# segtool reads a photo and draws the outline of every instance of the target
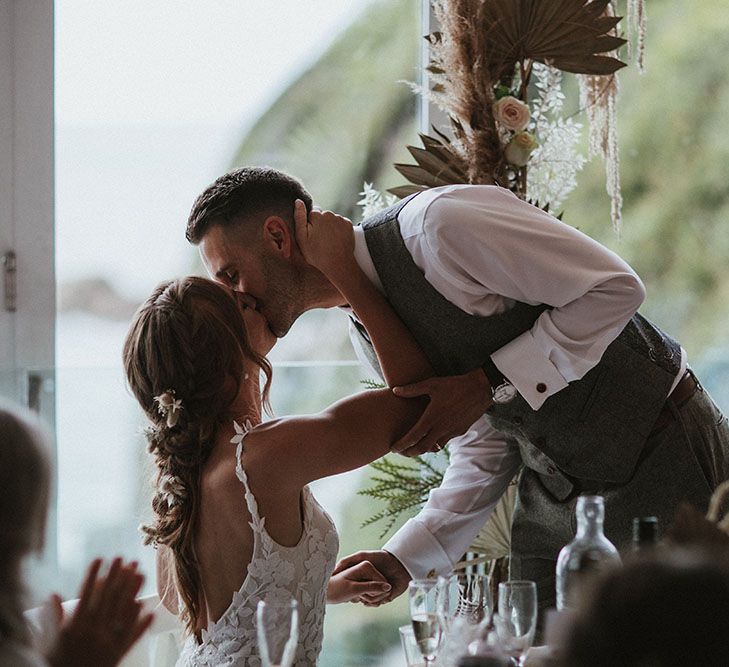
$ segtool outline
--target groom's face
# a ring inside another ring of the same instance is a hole
[[[200,252],[207,271],[214,280],[235,290],[249,295],[255,303],[255,308],[263,317],[272,333],[278,338],[283,337],[303,310],[300,306],[301,300],[301,282],[292,263],[274,253],[262,242],[246,242],[234,227],[223,227],[214,224],[200,242]]]

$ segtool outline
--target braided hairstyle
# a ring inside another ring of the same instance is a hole
[[[151,502],[155,517],[151,525],[143,526],[145,544],[164,545],[173,553],[175,583],[183,605],[182,616],[190,633],[195,633],[201,613],[201,581],[193,547],[194,531],[200,504],[200,471],[213,448],[218,427],[231,418],[230,409],[240,390],[246,360],[253,361],[266,376],[262,402],[267,408],[271,374],[270,363],[251,348],[239,304],[230,289],[203,278],[193,276],[161,284],[136,313],[124,344],[123,359],[128,385],[152,424],[146,432],[150,452],[154,455],[157,468],[155,494]],[[169,391],[181,405],[176,422],[170,427],[155,398]]]

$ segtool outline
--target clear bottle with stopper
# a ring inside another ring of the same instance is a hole
[[[610,564],[617,564],[621,562],[617,549],[603,534],[604,508],[603,496],[579,496],[576,506],[577,532],[575,538],[560,551],[557,562],[556,573],[557,608],[561,610],[574,605],[575,599],[581,580],[591,572],[602,568]]]

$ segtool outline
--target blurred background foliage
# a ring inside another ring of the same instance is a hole
[[[260,117],[243,137],[233,160],[233,165],[266,164],[301,177],[319,205],[357,218],[359,211],[356,205],[364,180],[390,183],[400,178],[392,167],[392,163],[407,158],[406,144],[417,140],[415,116],[418,100],[405,83],[419,78],[420,24],[420,2],[416,0],[383,0],[375,3],[331,44],[319,61],[292,82]]]
[[[648,5],[646,74],[640,75],[632,65],[620,72],[619,128],[625,224],[619,240],[609,226],[609,201],[604,191],[604,168],[595,158],[579,177],[579,185],[564,207],[564,220],[616,251],[633,265],[649,288],[645,312],[681,340],[693,358],[709,346],[722,345],[729,312],[729,234],[725,229],[729,215],[729,135],[725,121],[729,106],[729,12],[725,0],[709,0],[690,4],[653,0]],[[318,62],[292,82],[248,130],[236,150],[232,165],[269,164],[302,177],[319,204],[359,219],[358,201],[364,180],[383,190],[404,182],[391,166],[394,161],[411,161],[404,146],[417,143],[415,115],[417,98],[402,81],[417,81],[420,44],[420,3],[415,0],[387,0],[375,3],[335,41]],[[567,91],[576,106],[576,87],[567,85]]]
[[[620,72],[619,125],[624,212],[622,238],[617,238],[611,227],[603,164],[595,158],[578,177],[579,185],[564,206],[564,221],[582,230],[628,260],[645,282],[649,296],[641,311],[681,341],[705,383],[725,409],[729,408],[729,344],[725,333],[729,320],[729,134],[726,123],[729,106],[729,11],[725,0],[686,3],[652,0],[648,5],[646,73],[641,76],[633,65]],[[417,143],[417,98],[403,81],[417,81],[422,38],[419,0],[383,0],[376,2],[341,35],[335,38],[320,60],[294,80],[247,131],[233,151],[232,166],[268,164],[301,177],[319,205],[342,212],[357,221],[362,217],[357,204],[365,180],[382,190],[404,183],[391,164],[411,161],[405,147]],[[403,601],[375,610],[348,605],[346,611],[331,610],[327,620],[329,649],[322,655],[322,665],[335,664],[346,654],[348,664],[372,664],[366,656],[381,651],[381,630],[405,620]],[[342,553],[380,546],[378,524],[361,531],[359,526],[378,506],[358,495],[345,507],[342,525]],[[577,107],[577,86],[567,83],[568,106]],[[396,634],[387,630],[388,642],[396,641]]]

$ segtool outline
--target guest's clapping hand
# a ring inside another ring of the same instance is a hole
[[[378,598],[385,596],[390,592],[391,586],[383,575],[368,561],[362,561],[352,566],[333,574],[329,582],[327,590],[327,603],[332,604],[365,601],[369,595]]]
[[[371,590],[359,594],[353,601],[361,602],[367,606],[377,606],[390,601],[405,591],[411,578],[409,573],[396,557],[384,550],[361,551],[344,558],[337,565],[333,574],[332,579],[339,575],[365,563],[376,570],[378,574],[390,584],[391,588],[387,591],[382,588],[378,591],[373,586]]]
[[[149,627],[153,619],[153,614],[142,614],[142,604],[135,599],[145,577],[137,571],[137,563],[125,564],[118,557],[112,563],[106,577],[99,577],[102,560],[97,558],[90,566],[80,593],[78,604],[71,618],[65,619],[60,597],[54,595],[52,600],[60,626],[59,635],[47,659],[53,667],[114,667]]]
[[[296,239],[305,260],[332,280],[343,274],[347,273],[354,262],[354,235],[351,221],[344,217],[329,211],[312,210],[308,215],[303,201],[296,199],[294,213],[296,229]]]

